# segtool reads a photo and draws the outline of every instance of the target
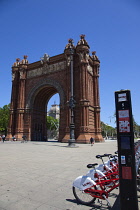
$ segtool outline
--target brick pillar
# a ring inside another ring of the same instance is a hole
[[[89,46],[85,39],[83,38],[86,36],[82,35],[81,34],[81,38],[76,47],[76,52],[79,58],[79,65],[78,65],[80,77],[79,85],[79,87],[77,86],[79,93],[80,97],[78,102],[77,100],[77,106],[78,104],[77,111],[77,116],[79,112],[79,120],[78,125],[79,123],[79,128],[77,128],[77,137],[76,142],[85,143],[89,143],[90,138],[89,127],[89,108],[88,89],[88,71],[87,67],[89,62]],[[76,81],[75,82],[76,84]]]
[[[69,50],[71,45],[74,50],[75,48],[76,47],[72,44],[71,43],[69,39],[69,43],[66,46],[64,52],[66,60],[66,90],[65,89],[66,93],[66,100],[63,106],[64,107],[60,106],[60,123],[59,134],[59,138],[61,142],[68,142],[68,141],[70,138],[70,111],[69,107],[70,93],[70,84],[71,86],[70,81],[70,52]],[[63,122],[62,120],[63,118]]]
[[[7,136],[6,135],[7,140],[11,140],[12,136],[16,134],[16,129],[17,123],[16,119],[17,115],[17,104],[18,96],[19,92],[18,94],[19,85],[18,80],[19,82],[19,68],[20,62],[19,64],[20,59],[18,58],[17,58],[15,63],[13,64],[12,69],[12,92],[11,96],[10,113],[10,120],[9,120]]]
[[[29,125],[27,129],[25,129],[24,121],[25,123],[25,97],[26,79],[26,71],[28,63],[27,58],[27,56],[24,56],[24,58],[20,63],[19,60],[21,59],[17,59],[12,68],[12,96],[11,100],[10,117],[8,132],[8,134],[7,138],[11,138],[14,134],[18,140],[21,140],[23,134],[28,136],[28,133]]]
[[[94,105],[94,120],[95,130],[94,128],[95,132],[94,137],[96,142],[99,142],[104,141],[102,136],[101,133],[100,116],[100,109],[99,92],[99,73],[100,61],[99,61],[97,56],[94,54],[96,54],[95,50],[92,54],[93,64],[93,89]]]
[[[19,78],[19,88],[18,93],[19,91],[18,100],[17,116],[17,123],[16,132],[17,138],[21,140],[24,133],[24,123],[25,107],[25,91],[26,81],[25,83],[26,75],[26,69],[23,65],[21,68],[20,66],[19,73],[20,77]]]

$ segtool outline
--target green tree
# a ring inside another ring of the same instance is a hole
[[[3,133],[7,134],[7,129],[9,120],[10,110],[10,104],[6,105],[5,105],[1,108],[0,109],[0,132]]]
[[[113,127],[109,125],[104,123],[104,122],[101,121],[101,125],[102,135],[103,137],[108,138],[109,136],[114,137],[112,136],[116,136],[116,128],[113,128]]]
[[[133,116],[133,127],[134,135],[136,138],[140,136],[140,125],[137,124]]]
[[[47,116],[47,129],[52,130],[57,130],[59,125],[59,120],[54,118],[50,116]]]
[[[47,118],[47,129],[49,132],[48,133],[49,137],[53,137],[57,136],[58,132],[59,124],[59,120],[54,118],[50,116],[47,116],[46,120]]]

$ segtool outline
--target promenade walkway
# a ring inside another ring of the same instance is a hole
[[[106,201],[101,204],[96,201],[92,206],[77,205],[72,192],[72,183],[74,179],[80,175],[84,175],[88,170],[86,167],[87,164],[97,162],[102,163],[94,157],[98,154],[109,153],[114,153],[117,149],[117,141],[111,140],[104,143],[95,143],[93,147],[88,144],[79,144],[77,148],[67,148],[68,143],[48,142],[30,142],[26,143],[14,142],[0,142],[0,210],[70,210],[88,210],[99,209],[104,210],[108,209]],[[113,190],[110,196],[109,200],[112,206],[112,209],[117,210],[119,209],[118,194],[118,190]]]

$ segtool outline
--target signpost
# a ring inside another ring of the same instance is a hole
[[[115,94],[116,116],[117,126],[118,152],[119,165],[120,193],[120,200],[121,210],[131,210],[133,209],[138,210],[137,190],[136,185],[136,177],[135,158],[134,143],[133,122],[132,112],[131,101],[131,95],[129,90],[120,90],[122,91],[116,91]]]

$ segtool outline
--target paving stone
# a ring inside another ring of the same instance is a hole
[[[50,142],[29,142],[25,144],[21,144],[20,142],[6,142],[4,143],[0,142],[0,152],[1,156],[0,161],[1,168],[0,169],[0,210],[73,210],[86,210],[99,209],[104,210],[108,209],[106,201],[99,203],[97,199],[95,203],[90,206],[79,205],[77,204],[72,192],[72,184],[75,178],[81,175],[85,175],[88,171],[87,164],[96,162],[101,163],[101,161],[96,159],[96,154],[113,153],[117,150],[117,141],[111,140],[104,143],[95,143],[93,147],[88,144],[79,144],[77,148],[67,148],[68,143]],[[112,206],[114,205],[118,197],[119,190],[115,188],[110,195],[109,200]]]

